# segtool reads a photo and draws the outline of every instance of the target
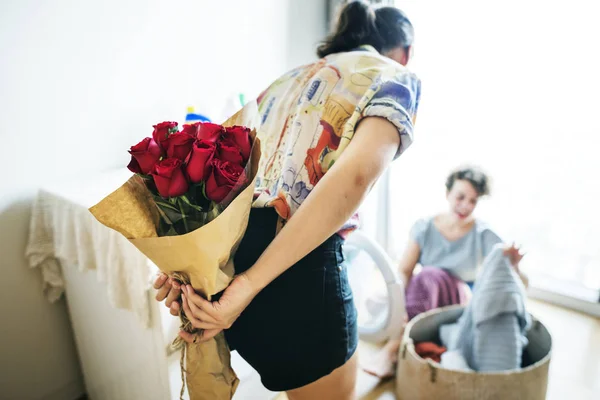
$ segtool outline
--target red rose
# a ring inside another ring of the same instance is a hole
[[[204,140],[213,143],[217,141],[224,132],[224,128],[220,125],[207,122],[203,122],[198,125],[197,136],[197,140]]]
[[[186,171],[192,183],[196,183],[206,181],[211,170],[211,167],[215,151],[215,145],[210,142],[202,140],[197,140],[193,145],[188,162]]]
[[[154,128],[153,137],[154,141],[159,144],[162,149],[166,151],[166,144],[165,142],[171,133],[177,132],[177,128],[178,124],[175,122],[162,122],[152,127]]]
[[[147,137],[137,144],[131,147],[129,151],[132,157],[128,167],[129,170],[135,173],[142,174],[148,174],[152,171],[154,166],[159,160],[161,156],[161,149],[153,139]]]
[[[200,123],[198,122],[190,124],[184,124],[181,132],[189,134],[195,137],[197,136],[198,128]]]
[[[184,161],[190,153],[192,147],[196,137],[182,131],[174,133],[168,136],[167,140],[165,142],[167,154],[167,158],[176,158]]]
[[[249,158],[251,150],[250,135],[251,130],[249,128],[241,126],[234,126],[225,128],[225,133],[224,138],[230,139],[238,147],[243,158],[243,161],[246,162]]]
[[[240,165],[227,162],[222,162],[215,158],[212,163],[212,170],[206,182],[206,188],[205,188],[208,199],[218,203],[224,200],[231,191],[236,187],[240,186],[244,183],[245,177],[244,169]]]
[[[239,149],[235,143],[230,139],[225,139],[217,143],[217,153],[216,157],[223,162],[227,161],[233,164],[243,165],[244,161]]]
[[[182,164],[181,160],[174,158],[167,158],[156,164],[152,175],[158,191],[162,197],[176,197],[185,194],[188,190],[189,186],[182,169]]]

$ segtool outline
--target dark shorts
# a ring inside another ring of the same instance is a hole
[[[229,330],[225,332],[230,348],[237,351],[260,374],[263,385],[271,391],[285,391],[301,387],[322,378],[347,362],[354,353],[358,345],[357,324],[357,314],[348,280],[346,268],[342,267],[342,238],[336,234],[276,279],[258,294]],[[248,228],[235,257],[236,273],[241,273],[251,267],[275,237],[277,215],[273,209],[252,209]]]

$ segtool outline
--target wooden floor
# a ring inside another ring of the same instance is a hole
[[[536,316],[549,330],[553,338],[553,351],[550,372],[548,393],[547,400],[600,400],[600,319],[537,301],[530,300],[528,304],[530,312]],[[358,391],[360,400],[395,400],[393,379],[380,384],[378,380],[361,371],[358,380]],[[359,355],[367,355],[377,349],[368,344],[362,343],[359,349]],[[287,400],[286,396],[282,393],[276,400]]]

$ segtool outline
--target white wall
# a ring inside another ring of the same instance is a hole
[[[150,133],[152,123],[166,119],[181,120],[188,105],[196,105],[198,111],[217,116],[229,93],[243,91],[250,97],[256,96],[263,87],[287,69],[313,59],[314,45],[324,34],[325,7],[320,0],[289,0],[231,0],[209,1],[112,0],[98,1],[58,0],[51,2],[28,0],[5,0],[0,3],[0,136],[4,169],[0,183],[0,269],[3,273],[0,285],[0,399],[70,399],[81,390],[81,378],[64,303],[49,305],[42,296],[40,273],[28,269],[23,255],[26,242],[30,204],[36,190],[46,182],[73,177],[125,165],[128,147]]]
[[[287,60],[290,66],[302,65],[308,63],[316,58],[316,48],[319,43],[326,35],[328,31],[327,29],[326,12],[327,8],[326,3],[329,0],[288,0],[289,5],[288,12],[289,23],[287,32],[290,39],[287,50]]]

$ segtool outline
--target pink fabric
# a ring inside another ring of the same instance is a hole
[[[433,267],[424,267],[421,272],[413,276],[410,281],[406,290],[406,307],[409,320],[426,311],[441,307],[458,304],[466,304],[470,297],[470,290],[467,284],[460,280],[441,268]]]

